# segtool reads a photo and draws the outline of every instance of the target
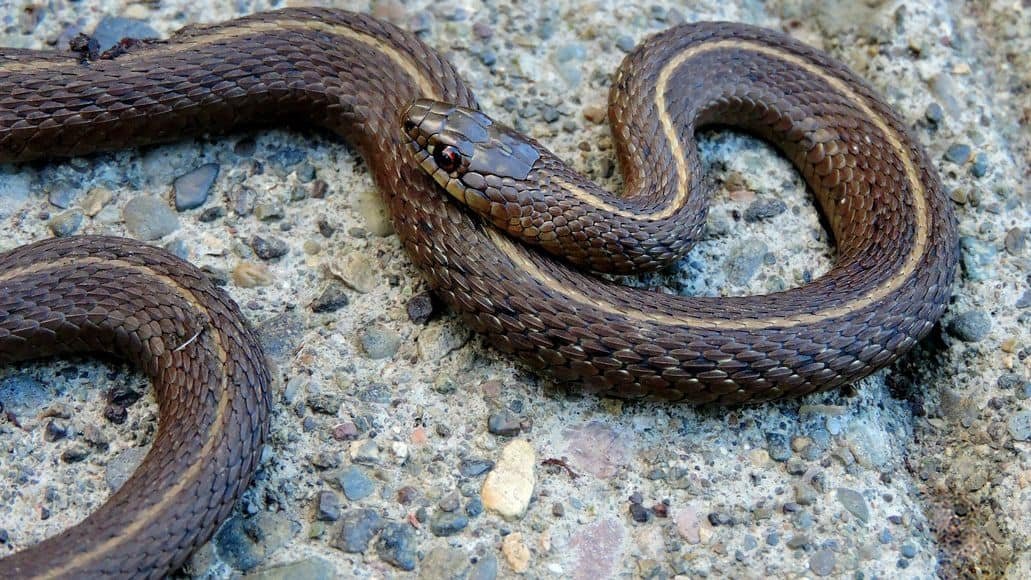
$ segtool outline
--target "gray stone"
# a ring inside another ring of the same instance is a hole
[[[785,202],[779,199],[755,199],[745,210],[743,215],[746,222],[753,223],[766,220],[781,214],[788,210]]]
[[[155,197],[143,195],[135,197],[124,205],[122,213],[127,229],[132,236],[140,240],[149,241],[157,240],[175,231],[179,228],[178,216],[165,202]]]
[[[821,549],[812,556],[809,563],[810,568],[815,575],[822,577],[830,575],[833,571],[836,564],[836,555],[831,549]]]
[[[952,144],[947,150],[944,156],[946,160],[958,165],[961,165],[965,163],[969,160],[971,153],[971,146],[964,144]]]
[[[375,485],[371,479],[367,476],[362,468],[356,466],[352,466],[342,471],[338,477],[338,482],[348,500],[353,501],[358,501],[371,495],[375,490]]]
[[[1008,424],[1008,428],[1012,437],[1016,440],[1021,441],[1031,441],[1031,410],[1025,410],[1016,413],[1010,417]]]
[[[498,564],[496,556],[488,553],[479,559],[470,572],[467,580],[493,580],[497,577],[498,571]]]
[[[105,51],[113,47],[125,38],[138,39],[155,39],[160,38],[160,34],[145,21],[117,16],[107,16],[100,21],[91,35],[93,39],[97,41],[101,51]]]
[[[333,543],[334,547],[348,553],[364,553],[373,537],[383,528],[384,523],[382,518],[375,510],[367,508],[347,510],[341,518],[341,529]]]
[[[173,187],[176,209],[181,212],[199,207],[205,203],[212,187],[220,171],[220,166],[216,163],[207,163],[173,180]]]
[[[384,359],[393,357],[399,349],[402,341],[402,337],[397,332],[392,329],[380,324],[376,324],[367,328],[361,333],[360,340],[364,351],[369,358],[374,359]]]
[[[317,502],[316,519],[320,521],[337,521],[340,517],[340,500],[335,492],[328,490],[324,490],[319,493]]]
[[[441,546],[429,551],[419,564],[419,579],[467,578],[470,566],[469,559],[463,550],[451,547]]]
[[[467,527],[468,523],[468,518],[465,514],[458,512],[440,510],[436,512],[431,520],[430,528],[432,533],[437,536],[448,536],[456,534]]]
[[[468,458],[462,460],[459,466],[459,472],[464,477],[477,477],[486,473],[493,469],[495,464],[493,461],[479,458]]]
[[[957,316],[949,323],[948,327],[949,333],[965,342],[979,342],[985,338],[991,330],[992,326],[991,318],[988,313],[982,310],[972,310],[961,313]]]
[[[328,313],[335,312],[349,304],[349,298],[346,291],[346,287],[341,283],[334,281],[327,285],[316,299],[311,302],[310,307],[313,312],[318,313]]]
[[[84,219],[84,213],[79,209],[72,209],[58,214],[52,217],[48,224],[50,229],[56,237],[66,237],[74,234],[78,231],[82,224]]]
[[[338,577],[335,567],[327,560],[317,557],[311,557],[305,559],[258,570],[247,574],[243,577],[250,580],[331,580]]]
[[[249,244],[257,256],[264,260],[272,260],[286,255],[289,251],[289,247],[285,241],[279,238],[273,237],[266,238],[266,237],[255,235],[250,239]]]
[[[411,526],[406,523],[391,522],[385,527],[377,543],[377,553],[382,560],[402,570],[411,571],[415,569],[416,563],[416,539]]]
[[[864,523],[869,521],[870,516],[868,506],[865,499],[860,493],[854,490],[846,488],[838,488],[836,495],[837,499],[847,510]]]
[[[246,572],[252,570],[262,563],[274,552],[288,543],[291,538],[300,530],[299,524],[292,522],[283,514],[271,512],[260,512],[250,518],[236,516],[227,521],[219,530],[215,537],[216,550],[220,558],[235,569]]]

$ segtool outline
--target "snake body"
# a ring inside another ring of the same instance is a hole
[[[507,131],[478,114],[476,102],[451,65],[411,34],[366,16],[324,9],[286,9],[220,24],[185,28],[167,41],[134,47],[116,58],[83,63],[68,54],[0,48],[0,162],[79,155],[235,128],[299,122],[325,127],[348,139],[363,157],[390,208],[400,240],[435,292],[496,347],[590,391],[621,397],[732,403],[759,401],[847,384],[893,361],[925,335],[945,309],[956,264],[956,227],[934,170],[903,124],[862,80],[824,54],[778,33],[726,22],[683,25],[650,38],[625,60],[613,86],[609,109],[628,195],[613,198],[591,185],[538,144]],[[152,450],[133,478],[100,509],[75,528],[0,561],[0,576],[161,576],[178,567],[219,525],[253,474],[267,427],[268,377],[253,335],[229,299],[195,269],[162,251],[121,238],[77,238],[43,241],[0,256],[0,362],[81,351],[112,351],[136,361],[155,380],[162,424]],[[837,239],[839,258],[832,271],[805,286],[766,296],[719,298],[667,296],[602,281],[508,238],[489,224],[589,267],[618,272],[659,266],[682,254],[699,233],[707,201],[693,135],[699,127],[714,123],[739,127],[765,137],[786,153],[807,179]],[[442,171],[433,152],[447,146],[462,148],[461,171]]]

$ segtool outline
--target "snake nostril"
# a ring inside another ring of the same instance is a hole
[[[405,119],[403,122],[403,128],[406,133],[413,133],[416,128],[416,125],[414,121],[410,119]]]

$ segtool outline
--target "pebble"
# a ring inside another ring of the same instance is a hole
[[[626,35],[622,35],[616,39],[616,47],[621,51],[625,53],[631,52],[636,46],[636,41],[630,36]]]
[[[199,221],[203,223],[209,223],[215,221],[215,220],[225,216],[225,209],[220,206],[216,206],[210,207],[202,211],[198,218]]]
[[[310,580],[332,580],[339,577],[335,567],[327,560],[316,556],[297,561],[256,570],[245,576],[249,580],[295,580],[299,579]]]
[[[109,189],[98,187],[90,190],[81,202],[81,207],[86,216],[93,217],[100,213],[113,197],[112,193]]]
[[[977,178],[981,178],[987,174],[989,167],[989,162],[988,157],[984,152],[980,152],[975,155],[973,163],[970,170],[971,175]]]
[[[1023,252],[1027,245],[1027,231],[1019,227],[1014,227],[1007,231],[1007,233],[1004,239],[1004,245],[1008,253],[1015,256]]]
[[[466,504],[465,511],[468,516],[473,518],[477,517],[483,513],[484,507],[482,500],[478,497],[474,497]]]
[[[346,292],[346,288],[343,284],[333,281],[326,285],[318,297],[313,300],[309,306],[313,313],[330,313],[335,312],[349,305],[349,298]]]
[[[748,283],[756,274],[763,263],[763,259],[768,250],[767,245],[761,241],[752,239],[740,243],[731,250],[725,264],[725,269],[728,280],[732,285],[742,286]]]
[[[406,310],[410,321],[419,325],[424,325],[430,320],[435,312],[435,304],[431,294],[427,292],[423,292],[413,296],[406,304]]]
[[[317,503],[316,519],[320,521],[337,521],[340,517],[340,500],[338,496],[335,492],[328,490],[324,490],[319,493]]]
[[[61,209],[67,209],[73,205],[81,192],[76,188],[68,186],[63,184],[59,184],[48,193],[48,200],[50,204]]]
[[[143,39],[155,39],[160,38],[160,34],[152,27],[144,21],[140,20],[116,16],[105,16],[98,24],[91,35],[92,39],[96,40],[102,52],[114,47],[122,38]]]
[[[473,566],[466,580],[495,580],[498,574],[498,562],[496,557],[492,554],[487,554],[479,559]]]
[[[931,102],[925,110],[924,115],[927,120],[934,125],[938,125],[944,116],[943,108],[937,103]]]
[[[272,554],[288,543],[300,530],[300,524],[291,521],[282,513],[261,511],[249,518],[238,516],[232,517],[220,528],[215,537],[216,550],[220,558],[235,569],[246,572],[252,570],[262,563]]]
[[[503,518],[511,520],[521,518],[528,507],[536,481],[535,471],[536,457],[533,447],[524,440],[514,440],[504,447],[496,467],[487,476],[482,487],[481,495],[484,506],[489,510],[496,512]]]
[[[246,262],[240,262],[233,270],[231,274],[231,279],[236,286],[243,288],[250,288],[270,285],[274,280],[273,275],[265,265]]]
[[[79,209],[72,209],[60,213],[52,217],[48,224],[49,228],[56,237],[66,237],[75,234],[81,226],[84,220],[84,212]]]
[[[341,525],[339,533],[333,542],[333,546],[347,553],[364,553],[373,537],[384,527],[384,521],[377,511],[368,508],[346,510],[341,517]]]
[[[743,215],[746,222],[753,223],[766,220],[786,212],[788,208],[785,202],[779,199],[757,199],[750,204],[745,210]]]
[[[468,478],[477,477],[491,471],[495,466],[494,462],[486,459],[476,458],[470,458],[461,460],[459,467],[459,471],[462,476]]]
[[[256,235],[250,238],[249,245],[258,257],[264,260],[272,260],[286,255],[289,251],[289,247],[285,241],[279,238],[273,237],[268,238]]]
[[[847,510],[864,523],[869,521],[870,515],[869,508],[865,499],[859,492],[848,488],[838,488],[836,494],[837,499]]]
[[[1012,415],[1008,422],[1008,429],[1014,440],[1021,441],[1031,441],[1031,410],[1023,410]]]
[[[834,570],[836,563],[836,555],[832,550],[826,549],[821,549],[814,554],[810,559],[809,566],[814,574],[821,577],[830,575]]]
[[[531,556],[530,551],[523,541],[522,534],[517,531],[505,537],[502,541],[501,551],[507,562],[514,572],[518,574],[524,573],[528,570]]]
[[[406,523],[399,523],[393,522],[386,525],[381,534],[376,547],[379,558],[395,567],[405,571],[411,571],[415,569],[417,559],[416,546],[416,539],[411,526]]]
[[[917,553],[917,548],[910,544],[904,544],[900,550],[901,555],[907,559],[911,559],[915,557]]]
[[[390,328],[380,324],[375,324],[365,329],[361,334],[360,339],[363,350],[368,357],[374,360],[391,358],[396,354],[400,347],[402,342],[402,338],[399,333]]]
[[[782,433],[774,432],[769,432],[766,434],[767,450],[771,459],[778,462],[782,462],[786,461],[791,457],[792,453],[788,436]]]
[[[471,567],[469,560],[463,550],[445,546],[439,546],[429,551],[419,563],[419,577],[424,579],[467,578]]]
[[[279,204],[265,203],[258,203],[254,209],[254,216],[259,220],[265,222],[274,221],[282,219],[285,215],[283,207]]]
[[[375,486],[372,480],[367,476],[362,468],[353,466],[340,473],[337,479],[339,484],[348,500],[353,501],[359,501],[371,495],[375,490]]]
[[[207,163],[193,170],[174,179],[173,188],[176,209],[181,212],[199,207],[205,203],[212,187],[220,171],[220,166],[216,163]]]
[[[379,192],[373,188],[359,192],[355,202],[355,208],[364,221],[365,227],[370,233],[382,237],[391,235],[394,231],[389,212]]]
[[[488,432],[495,435],[506,436],[514,436],[519,434],[522,430],[526,419],[507,410],[500,411],[502,412],[491,414],[488,418]]]
[[[951,320],[947,327],[950,333],[954,336],[965,342],[979,342],[988,336],[992,328],[992,323],[989,314],[982,310],[976,309],[963,312]]]
[[[354,253],[346,256],[342,259],[331,263],[329,268],[331,273],[349,287],[363,294],[370,292],[380,286],[381,278],[376,273],[382,271],[382,268],[375,264],[362,253]]]
[[[460,512],[440,510],[436,512],[431,520],[430,527],[431,532],[436,536],[450,536],[455,534],[466,528],[469,522],[467,515]]]
[[[971,236],[960,236],[961,258],[964,274],[969,279],[973,281],[985,281],[995,275],[994,263],[997,254],[997,250],[994,244],[989,244]]]
[[[128,230],[133,237],[145,241],[152,241],[157,240],[179,229],[178,217],[164,201],[152,196],[138,196],[127,202],[122,211],[122,216]]]
[[[965,144],[952,144],[945,153],[944,158],[949,161],[957,165],[964,165],[969,159],[972,151],[970,146]]]

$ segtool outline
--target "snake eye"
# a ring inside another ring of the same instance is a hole
[[[403,122],[403,128],[406,133],[410,134],[414,132],[416,125],[414,121],[410,119],[405,119]]]
[[[438,167],[445,172],[450,173],[458,169],[461,163],[461,154],[456,147],[448,145],[437,149],[433,154],[434,161]]]

